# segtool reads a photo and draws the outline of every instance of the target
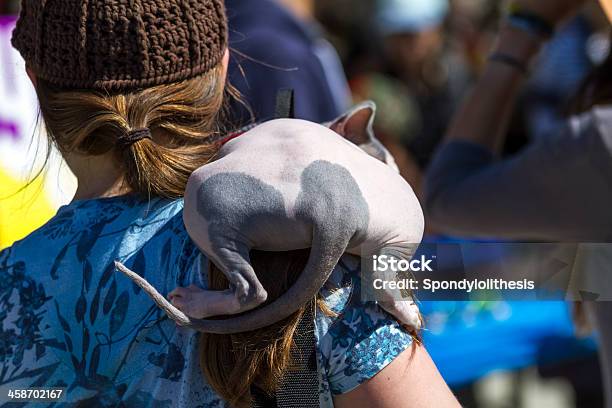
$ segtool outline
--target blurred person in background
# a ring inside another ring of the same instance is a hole
[[[422,173],[428,164],[431,155],[442,136],[469,78],[466,64],[446,28],[446,21],[449,16],[450,6],[448,0],[419,1],[415,0],[378,0],[368,23],[374,27],[374,37],[379,39],[380,49],[366,51],[371,55],[378,54],[379,60],[363,67],[363,72],[357,72],[349,78],[355,100],[372,99],[379,105],[380,115],[374,127],[383,142],[396,157],[402,174],[414,187],[419,195],[422,178]]]
[[[607,165],[606,135],[588,125],[593,119],[605,124],[607,110],[597,109],[569,121],[563,132],[552,140],[536,144],[510,160],[495,161],[495,155],[501,146],[516,97],[524,83],[530,60],[535,57],[547,38],[507,20],[503,25],[494,51],[484,72],[468,98],[457,112],[443,145],[437,153],[427,179],[427,205],[430,217],[447,231],[474,236],[498,236],[521,239],[527,236],[545,240],[600,240],[608,238],[611,230],[607,222],[593,222],[593,218],[605,221],[603,207],[607,205],[607,179],[600,177],[595,147],[601,147],[597,154],[603,154],[602,165]],[[606,87],[600,86],[594,90],[592,85],[585,88],[593,91],[591,107],[605,102]],[[590,211],[584,211],[582,201],[562,199],[581,192],[580,197],[599,197],[590,203]],[[583,2],[576,0],[563,0],[558,7],[577,9]],[[547,166],[557,171],[569,171],[568,177],[552,177]],[[528,165],[534,166],[539,177],[520,177],[529,170]],[[521,7],[539,9],[527,0],[516,0]],[[487,200],[506,203],[508,207],[486,206]],[[549,1],[544,2],[552,11],[541,6],[548,14],[556,11]],[[498,194],[502,192],[516,199],[503,200]],[[558,11],[552,17],[560,19],[566,15]],[[581,167],[572,168],[569,164],[576,160]],[[478,208],[478,213],[469,215],[468,204],[470,210]],[[543,188],[536,183],[549,183]],[[554,184],[558,184],[558,189],[552,190]],[[470,162],[470,169],[464,168]],[[604,69],[598,68],[596,74]],[[559,223],[560,218],[567,221]],[[581,156],[580,151],[587,153]]]
[[[535,143],[511,158],[501,161],[497,158],[516,99],[525,81],[530,63],[558,24],[577,12],[585,2],[578,0],[515,0],[513,10],[500,29],[497,44],[481,77],[455,117],[446,137],[446,142],[438,152],[427,177],[425,206],[429,217],[440,228],[452,233],[481,237],[491,236],[512,239],[576,242],[610,242],[612,238],[612,107],[612,54],[598,67],[591,72],[574,103],[574,116],[557,133]],[[608,302],[593,302],[588,305],[598,332],[608,407],[612,405],[612,304]],[[588,263],[596,266],[589,271],[599,276],[600,291],[610,294],[609,280],[612,258],[608,244],[593,252]],[[610,15],[612,3],[605,1],[601,3]]]
[[[351,105],[350,94],[340,59],[333,47],[324,37],[321,28],[315,18],[315,0],[226,0],[230,31],[230,48],[233,52],[229,73],[230,82],[239,90],[246,105],[236,103],[232,105],[232,121],[237,125],[242,125],[253,119],[259,121],[274,118],[276,95],[280,89],[293,89],[295,93],[295,117],[320,123],[336,118]],[[253,118],[247,108],[252,110]]]
[[[379,0],[375,23],[383,42],[382,47],[387,73],[402,81],[408,90],[416,108],[409,133],[408,148],[421,168],[425,168],[435,148],[443,136],[447,124],[450,120],[468,81],[468,76],[465,70],[465,61],[446,37],[445,23],[450,9],[449,0]]]
[[[565,124],[565,114],[564,110],[569,102],[569,98],[574,95],[585,78],[593,67],[598,58],[600,63],[605,56],[596,56],[592,53],[601,54],[602,50],[591,50],[588,43],[595,38],[596,31],[593,24],[583,12],[561,26],[552,40],[545,45],[534,66],[533,71],[522,95],[520,109],[525,117],[527,136],[530,142],[558,133]]]
[[[377,115],[374,124],[374,130],[377,137],[390,152],[393,156],[402,176],[409,182],[417,194],[420,195],[422,179],[422,171],[411,154],[406,147],[415,129],[414,124],[420,120],[417,113],[420,109],[410,95],[410,91],[403,82],[398,79],[380,72],[373,72],[356,76],[350,82],[353,97],[356,101],[371,100],[377,104]]]
[[[489,50],[495,38],[500,7],[500,3],[487,0],[453,0],[451,3],[451,9],[448,20],[448,31],[452,36],[454,42],[462,55],[471,78],[475,75],[479,74],[485,62]]]
[[[607,56],[609,48],[609,23],[596,2],[590,2],[576,15],[560,26],[552,39],[545,45],[533,64],[530,76],[524,87],[518,100],[513,122],[520,122],[511,127],[509,139],[515,140],[511,145],[513,154],[522,146],[518,141],[522,139],[524,144],[535,142],[544,138],[553,136],[561,131],[566,122],[566,118],[571,108],[571,102],[586,77],[594,67],[601,64]]]

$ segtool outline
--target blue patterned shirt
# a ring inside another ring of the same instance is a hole
[[[132,195],[76,202],[61,208],[53,219],[26,238],[0,253],[0,406],[10,406],[6,393],[9,389],[40,387],[66,387],[66,392],[58,406],[81,400],[89,400],[87,406],[116,406],[120,401],[127,406],[150,407],[223,407],[224,403],[207,384],[201,373],[198,361],[198,332],[178,327],[164,315],[143,291],[114,269],[113,261],[117,259],[141,274],[164,294],[178,286],[207,285],[207,261],[187,235],[182,218],[183,201],[158,199],[143,202]],[[373,304],[362,304],[359,299],[359,260],[348,256],[342,259],[322,293],[329,307],[340,313],[338,318],[330,318],[318,312],[316,318],[317,359],[320,376],[320,397],[322,407],[332,407],[332,395],[348,392],[380,371],[411,344],[411,338],[392,319]]]

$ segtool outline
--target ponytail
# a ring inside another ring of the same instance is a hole
[[[226,89],[224,68],[220,65],[200,77],[167,85],[161,85],[127,93],[112,93],[97,91],[67,91],[58,89],[42,80],[36,86],[42,116],[50,139],[62,153],[74,152],[85,155],[112,154],[124,171],[125,182],[132,191],[147,196],[151,195],[169,198],[183,197],[187,180],[193,171],[212,160],[218,148],[211,137],[223,132],[221,125],[225,97],[238,94],[229,85]],[[128,134],[133,136],[135,132],[143,132],[136,139],[125,141]]]

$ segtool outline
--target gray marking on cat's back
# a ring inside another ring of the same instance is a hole
[[[303,172],[301,178],[301,190],[296,202],[296,212],[299,218],[305,219],[311,222],[315,221],[323,233],[331,237],[337,237],[339,242],[344,238],[350,239],[354,238],[359,241],[360,237],[365,235],[369,222],[369,207],[359,186],[352,175],[345,167],[322,160],[318,160],[309,165]],[[351,244],[359,244],[359,242],[354,242]]]
[[[211,242],[218,245],[223,243],[218,241],[229,232],[227,227],[231,226],[247,237],[262,229],[262,225],[268,224],[273,225],[280,217],[285,217],[286,211],[282,193],[273,187],[252,176],[243,173],[229,172],[216,174],[203,182],[198,191],[197,211],[209,224],[209,234]]]

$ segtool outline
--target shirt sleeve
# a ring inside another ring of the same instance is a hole
[[[593,241],[609,239],[612,226],[612,213],[608,208],[612,198],[612,157],[607,145],[598,119],[592,114],[569,122],[564,131],[555,137],[533,145],[512,158],[499,161],[487,150],[479,145],[462,141],[447,143],[437,154],[428,173],[425,206],[430,219],[440,228],[451,233],[473,236],[491,236],[510,239],[573,240]]]
[[[326,303],[334,312],[338,313],[338,317],[333,319],[317,319],[318,342],[320,371],[322,372],[325,390],[330,396],[347,393],[373,377],[413,344],[412,336],[401,327],[394,318],[372,302],[362,303],[360,297],[360,276],[359,260],[345,256],[336,269],[328,284],[335,282],[332,286],[338,287],[325,296]]]
[[[323,339],[326,350],[324,357],[327,367],[327,379],[329,383],[331,393],[336,395],[347,393],[373,377],[382,370],[404,351],[412,345],[412,337],[400,327],[398,323],[374,304],[350,306],[344,311],[341,319],[337,321]]]

